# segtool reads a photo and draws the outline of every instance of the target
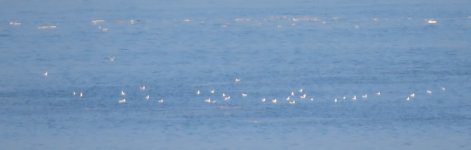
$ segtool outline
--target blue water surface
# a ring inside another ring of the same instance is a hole
[[[206,0],[199,1],[185,0],[168,1],[82,0],[61,1],[57,0],[2,1],[0,12],[0,149],[237,149],[471,149],[471,41],[471,2],[466,0],[375,1],[371,0],[350,1],[264,0],[243,1],[231,0],[216,1]],[[222,93],[232,97],[227,101],[223,100]],[[126,104],[117,103],[125,97]],[[435,25],[428,20],[438,20]],[[213,102],[205,102],[209,97]],[[307,98],[300,98],[305,93]]]

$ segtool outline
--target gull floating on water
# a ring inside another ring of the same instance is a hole
[[[74,97],[76,94],[76,92],[74,90],[73,93]]]
[[[433,94],[432,93],[432,91],[430,90],[426,90],[426,93],[429,95]]]
[[[14,26],[19,26],[22,24],[19,22],[15,21],[11,21],[10,20],[9,25]]]
[[[211,103],[211,101],[212,103],[211,98],[208,98],[204,100],[206,103]]]
[[[121,98],[118,102],[119,104],[123,104],[126,103],[126,99],[124,97],[122,100]]]
[[[301,99],[305,99],[307,95],[305,94],[304,94],[300,96]]]
[[[84,95],[83,91],[82,93],[81,91],[79,94],[80,97],[83,97]]]
[[[301,88],[297,91],[300,93],[301,93],[305,90],[302,88]]]
[[[363,100],[364,99],[367,99],[369,97],[367,96],[369,95],[366,94],[362,95]]]
[[[159,100],[158,103],[164,103],[164,99],[163,98]]]
[[[186,22],[191,22],[193,20],[187,18],[182,21]]]
[[[109,28],[99,26],[98,28],[103,32],[108,32],[109,30]]]
[[[378,96],[382,95],[380,94],[382,93],[378,91],[376,94]]]
[[[266,102],[266,98],[262,98],[261,101],[262,102]]]
[[[336,98],[335,97],[334,102],[337,103],[338,99]]]
[[[412,95],[411,93],[409,97],[411,98],[415,98],[415,93],[412,93]]]
[[[148,100],[150,99],[150,96],[148,95],[146,95],[145,99]]]
[[[286,101],[291,101],[289,100],[291,99],[289,95],[286,99]]]
[[[438,20],[434,19],[429,19],[425,21],[428,23],[426,24],[437,24],[438,22]]]
[[[95,19],[97,20],[92,20],[91,23],[95,25],[105,23],[105,20],[99,19]]]
[[[295,94],[292,90],[291,95],[292,96],[296,95]]]
[[[248,95],[245,93],[241,93],[242,98],[243,97],[247,97]]]
[[[277,103],[277,99],[275,98],[276,99],[272,99],[272,103],[275,104]]]
[[[352,100],[357,100],[357,98],[355,94],[352,98]]]
[[[293,105],[294,104],[297,102],[294,100],[293,101],[289,101],[288,103]]]
[[[240,78],[235,78],[235,83],[238,83],[242,80]]]
[[[224,100],[225,101],[231,100],[229,99],[232,98],[224,93],[222,93],[222,96]]]
[[[406,99],[407,101],[411,101],[409,100],[412,98],[408,97]]]
[[[146,87],[147,86],[144,85],[140,86],[140,90],[143,91],[147,90],[146,89]]]
[[[121,94],[121,96],[125,96],[126,94],[122,89]]]
[[[41,26],[38,26],[37,29],[42,30],[49,30],[57,28],[57,26],[53,25],[45,25]]]
[[[342,99],[345,100],[346,100],[347,97],[345,96],[344,95]]]
[[[43,76],[47,77],[48,76],[48,72],[47,71],[43,73]]]
[[[215,90],[213,88],[210,92],[211,94],[215,94]]]
[[[201,94],[200,90],[197,90],[196,94],[199,95]]]

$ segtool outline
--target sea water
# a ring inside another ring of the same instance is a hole
[[[79,0],[65,1],[51,0],[45,1],[31,0],[27,1],[4,1],[0,7],[0,149],[275,149],[471,149],[471,131],[471,41],[471,2],[463,0],[447,1],[442,0],[422,1],[347,1],[343,0],[327,1],[270,1],[266,0],[244,1],[193,1],[189,0],[167,1],[113,1],[107,0],[93,1]],[[225,102],[222,92],[231,98]],[[126,98],[126,104],[117,102]]]

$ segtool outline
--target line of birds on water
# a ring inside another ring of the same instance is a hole
[[[289,95],[285,99],[287,103],[292,105],[296,104],[296,100],[303,101],[301,100],[310,101],[315,101],[314,95],[309,97],[306,92],[304,88],[299,88],[296,92],[296,90],[291,91]],[[194,95],[202,97],[206,96],[202,102],[209,104],[214,104],[218,102],[216,97],[219,97],[216,91],[217,90],[213,88],[209,90],[209,96],[203,94],[202,90],[197,89]],[[342,100],[349,100],[353,101],[362,100],[366,100],[370,97],[366,92],[365,94],[349,96],[336,96],[333,100],[334,103],[338,103]],[[260,99],[260,103],[268,103],[277,104],[281,102],[278,98],[274,98],[270,99],[264,97]],[[119,104],[123,104],[127,103],[126,96],[126,92],[122,89],[119,94],[120,98],[117,102]],[[225,92],[221,92],[221,98],[223,102],[227,102],[231,100],[231,96]],[[413,101],[416,97],[416,93],[412,92],[406,96],[405,101]],[[73,90],[72,94],[81,98],[85,97],[83,91],[78,92]],[[141,92],[145,92],[148,88],[144,85],[142,85],[138,88]],[[241,98],[245,98],[249,96],[248,93],[242,92],[240,94]],[[149,94],[144,95],[144,100],[148,101],[152,100]],[[425,90],[425,95],[432,95],[433,91],[429,89]],[[378,91],[372,94],[377,97],[382,95],[381,91]],[[241,80],[240,78],[235,78],[234,81],[235,84],[240,84]],[[160,104],[164,104],[164,98],[160,98],[157,102]],[[48,73],[47,71],[43,73],[44,77],[48,78]],[[445,87],[440,87],[440,90],[443,92],[447,90]]]
[[[340,17],[332,17],[328,19],[322,19],[316,16],[271,16],[262,19],[248,18],[238,17],[233,19],[233,22],[238,23],[244,23],[253,22],[260,25],[262,24],[261,21],[287,20],[291,22],[291,26],[295,26],[297,23],[306,22],[319,22],[322,24],[327,24],[327,20],[334,21],[338,21]],[[92,25],[96,26],[100,31],[105,32],[111,31],[104,25],[108,22],[103,19],[95,19],[90,21]],[[52,30],[58,28],[58,25],[48,24],[44,24],[36,27],[37,29],[42,30]],[[423,19],[426,24],[433,25],[438,24],[440,20],[433,18],[427,18]],[[133,19],[127,20],[121,20],[117,23],[123,23],[133,25],[141,22],[141,20]],[[23,24],[17,20],[13,20],[8,23],[11,26],[20,26]],[[184,18],[179,22],[188,23],[194,22],[194,20],[189,18]],[[374,16],[371,20],[374,22],[379,22],[380,18]],[[230,23],[225,23],[220,27],[228,27]],[[355,29],[359,29],[361,25],[355,24],[354,27]],[[283,25],[279,24],[275,26],[280,29]],[[407,17],[407,20],[412,20],[412,17]],[[471,16],[467,16],[467,19],[471,19]],[[205,23],[202,21],[198,23]]]

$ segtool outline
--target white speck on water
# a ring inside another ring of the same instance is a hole
[[[118,101],[119,104],[123,104],[126,103],[126,99],[124,98],[123,98],[119,100]]]
[[[14,26],[19,26],[23,23],[16,21],[11,21],[10,20],[9,25]]]
[[[41,25],[43,26],[38,26],[37,29],[42,30],[50,30],[55,29],[58,27],[54,25]]]
[[[95,19],[97,20],[92,20],[91,23],[95,25],[101,24],[105,23],[105,20],[99,19]]]
[[[428,19],[426,20],[427,24],[437,24],[438,22],[438,20],[434,19]]]
[[[432,93],[432,91],[430,90],[426,90],[426,93],[429,95],[433,94]]]

